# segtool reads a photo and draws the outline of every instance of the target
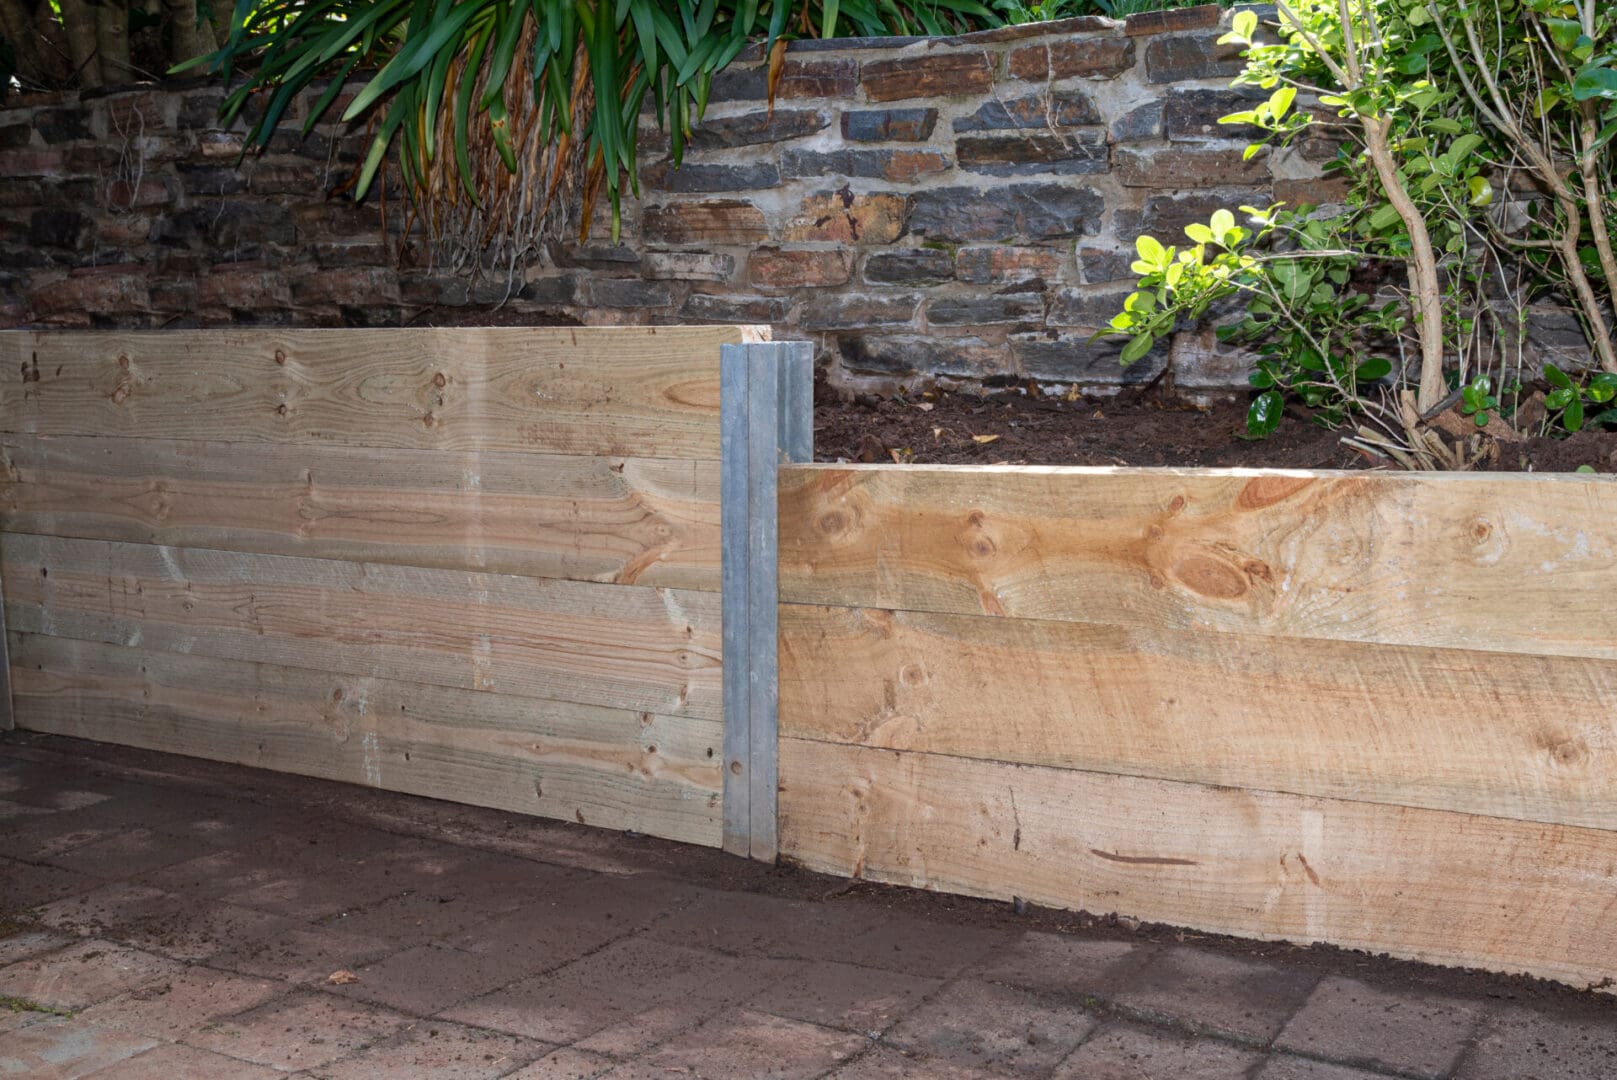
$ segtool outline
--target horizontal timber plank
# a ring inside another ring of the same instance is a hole
[[[1521,972],[1587,986],[1617,974],[1617,833],[1426,810],[786,739],[780,745],[780,852],[812,869],[884,882],[1129,916],[1219,933],[1332,944],[1431,962]]]
[[[1518,474],[1288,473],[1206,470],[792,465],[780,477],[780,597],[788,602],[1008,616],[1195,630],[1617,659],[1617,609],[1607,599],[1611,567],[1617,558],[1617,485],[1610,478]]]
[[[11,637],[24,728],[306,775],[716,846],[720,836],[721,726],[714,720],[656,715],[460,689],[30,635]]]
[[[0,442],[8,482],[0,493],[0,530],[15,532],[486,571],[498,573],[719,590],[720,539],[718,462],[462,451],[401,451],[337,446],[256,445],[168,440],[5,435]]]
[[[329,443],[402,449],[503,450],[574,454],[717,459],[719,452],[719,349],[722,344],[756,340],[768,330],[735,327],[561,328],[512,327],[367,330],[230,330],[106,333],[13,331],[0,334],[0,431],[35,434],[144,437],[245,442]]]
[[[153,649],[459,687],[664,714],[719,719],[721,711],[720,597],[711,593],[127,543],[8,534],[0,538],[8,629]]]
[[[1180,631],[978,616],[780,605],[780,727],[783,735],[851,744],[1351,799],[1617,830],[1617,801],[1602,796],[1617,771],[1617,715],[1595,703],[1617,701],[1617,662]]]

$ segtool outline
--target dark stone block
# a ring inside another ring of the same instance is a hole
[[[572,304],[575,296],[577,284],[576,279],[571,275],[562,275],[528,279],[518,294],[519,299],[533,304],[564,306]]]
[[[1169,92],[1164,107],[1164,127],[1166,136],[1171,140],[1216,138],[1236,140],[1255,141],[1263,136],[1263,129],[1243,124],[1228,125],[1219,123],[1219,118],[1232,113],[1249,109],[1257,102],[1267,100],[1269,94],[1257,88],[1227,90],[1181,89]]]
[[[952,297],[933,299],[928,303],[927,320],[929,324],[946,325],[978,325],[1012,323],[1040,323],[1044,314],[1043,296],[1038,293],[1024,292],[983,296]]]
[[[782,174],[788,179],[833,176],[879,179],[902,183],[913,182],[920,177],[948,169],[949,159],[939,151],[927,149],[882,149],[842,148],[829,151],[787,150],[782,153]]]
[[[698,322],[752,324],[777,324],[785,322],[791,309],[790,298],[741,295],[721,295],[702,293],[692,293],[680,309],[680,318]]]
[[[869,326],[906,324],[912,322],[921,299],[917,294],[884,295],[833,294],[814,297],[804,306],[799,322],[803,330],[861,329]]]
[[[27,237],[29,243],[39,247],[73,250],[77,250],[87,246],[93,238],[95,230],[93,220],[78,211],[60,208],[37,209],[30,215]]]
[[[673,289],[667,282],[626,279],[597,278],[590,281],[588,290],[589,304],[599,307],[624,308],[638,308],[669,307],[674,301]]]
[[[1009,238],[1046,239],[1096,232],[1105,201],[1098,191],[1074,184],[1028,183],[986,190],[970,188],[940,188],[915,194],[908,225],[914,233],[934,239],[959,242],[1002,240]]]
[[[1027,95],[1006,101],[992,100],[985,103],[972,114],[953,120],[953,130],[957,132],[989,131],[1011,129],[1043,129],[1098,124],[1103,119],[1090,97],[1079,90],[1063,90],[1050,94],[1040,93]]]
[[[953,276],[954,261],[948,252],[936,249],[915,248],[877,252],[870,255],[864,266],[864,281],[875,284],[902,285],[931,285],[950,280]]]
[[[1162,101],[1153,101],[1132,110],[1112,123],[1110,130],[1112,141],[1119,143],[1160,139],[1163,135],[1165,110]]]
[[[1090,174],[1105,172],[1110,168],[1108,146],[1103,133],[1030,131],[1018,134],[962,136],[956,140],[956,153],[959,167],[966,171],[1005,176],[1041,173]]]
[[[736,116],[701,121],[693,130],[689,142],[692,149],[701,150],[780,142],[813,134],[830,125],[830,115],[826,110],[803,109],[776,109],[773,114],[763,111]]]
[[[1245,62],[1241,57],[1242,45],[1218,45],[1216,36],[1211,35],[1156,37],[1148,44],[1145,54],[1147,78],[1150,83],[1170,83],[1200,79],[1233,78],[1244,70]]]
[[[94,137],[88,122],[88,112],[76,105],[62,108],[42,110],[33,115],[33,126],[47,144],[55,144],[79,140],[87,140]]]
[[[647,167],[643,174],[647,186],[667,191],[684,193],[744,191],[765,189],[778,186],[781,178],[778,168],[772,163],[762,162],[738,165],[718,164],[686,164],[676,169],[666,162]]]
[[[861,142],[896,141],[923,141],[931,137],[938,117],[937,109],[930,108],[900,108],[896,109],[861,110],[844,112],[841,117],[841,131],[844,139]]]
[[[931,375],[978,377],[1003,372],[1007,367],[1008,351],[1004,345],[991,345],[974,338],[944,338],[934,335],[891,335],[887,336],[860,334],[842,339],[839,344],[843,368],[857,373],[899,375],[921,372]]]
[[[1187,195],[1159,195],[1148,198],[1142,210],[1119,210],[1115,216],[1116,232],[1121,241],[1131,245],[1140,234],[1148,234],[1167,244],[1184,243],[1184,230],[1190,223],[1206,223],[1215,211],[1221,209],[1236,211],[1240,205],[1267,206],[1272,200],[1272,193],[1265,190],[1226,193],[1202,193]]]
[[[1221,19],[1221,9],[1216,3],[1194,7],[1141,12],[1126,17],[1125,32],[1130,36],[1144,36],[1153,34],[1215,28]]]
[[[1050,308],[1048,321],[1051,326],[1069,326],[1096,329],[1108,326],[1112,318],[1120,312],[1127,297],[1135,291],[1131,285],[1098,288],[1064,289],[1057,291]]]
[[[176,166],[184,192],[193,195],[229,195],[241,193],[247,189],[248,181],[245,172],[232,165],[196,165],[182,163]]]
[[[14,149],[28,146],[31,142],[32,130],[31,125],[24,123],[17,123],[0,126],[0,149]]]
[[[1129,339],[1121,335],[1092,339],[1090,334],[1038,334],[1012,337],[1009,344],[1011,354],[1019,370],[1028,377],[1037,381],[1073,383],[1078,385],[1099,387],[1141,385],[1161,374],[1167,362],[1167,345],[1160,345],[1134,364],[1124,367],[1120,361],[1121,350]]]

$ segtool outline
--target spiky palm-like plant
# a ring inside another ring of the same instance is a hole
[[[372,188],[391,148],[415,216],[441,256],[516,260],[566,227],[570,207],[582,205],[584,224],[601,188],[610,200],[615,238],[624,183],[635,190],[638,121],[649,96],[677,168],[693,125],[704,111],[711,77],[756,40],[765,44],[772,90],[782,68],[785,40],[794,36],[946,34],[1000,23],[998,17],[976,0],[238,0],[227,44],[197,62],[226,75],[245,73],[221,110],[228,121],[254,105],[247,144],[266,145],[301,92],[328,81],[302,122],[305,132],[330,111],[352,79],[360,87],[341,114],[345,120],[369,119],[374,135],[350,190],[361,198]]]

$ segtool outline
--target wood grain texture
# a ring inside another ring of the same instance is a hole
[[[241,442],[327,443],[400,449],[491,450],[718,460],[719,346],[767,336],[767,330],[734,327],[376,329],[372,330],[224,330],[139,333],[0,332],[0,431],[36,434],[145,437]]]
[[[1431,962],[1528,973],[1584,986],[1617,976],[1617,833],[1416,809],[786,739],[781,745],[781,852],[813,869],[920,887],[1130,916],[1219,933],[1337,945]]]
[[[1617,659],[1617,609],[1606,595],[1617,550],[1617,483],[1603,477],[1498,474],[1254,473],[1241,471],[914,466],[906,468],[808,465],[783,468],[780,495],[781,599],[792,602],[1065,620],[1145,627]]]
[[[249,661],[717,720],[721,716],[719,595],[710,593],[207,550],[10,534],[0,537],[0,572],[4,575],[7,624],[11,630]]]
[[[854,744],[1617,829],[1617,802],[1601,795],[1617,772],[1617,715],[1592,703],[1617,701],[1617,663],[1579,658],[1542,657],[971,616],[781,605],[780,727],[784,735]]]
[[[715,847],[719,837],[720,724],[714,720],[654,715],[468,690],[30,635],[12,635],[20,711],[25,728],[261,767],[617,829],[629,828],[667,838]]]
[[[0,492],[0,530],[15,532],[589,580],[719,590],[719,463],[677,459],[614,458],[468,451],[426,452],[328,446],[252,445],[153,439],[22,436],[0,436],[7,485]]]

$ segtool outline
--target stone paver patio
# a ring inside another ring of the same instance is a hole
[[[1341,952],[1235,942],[977,901],[938,897],[762,867],[679,845],[286,776],[53,738],[0,736],[0,1076],[244,1080],[292,1075],[314,1078],[831,1077],[1046,1077],[1089,1080],[1368,1080],[1381,1076],[1470,1080],[1593,1080],[1617,1076],[1617,999],[1519,980],[1441,971]]]

